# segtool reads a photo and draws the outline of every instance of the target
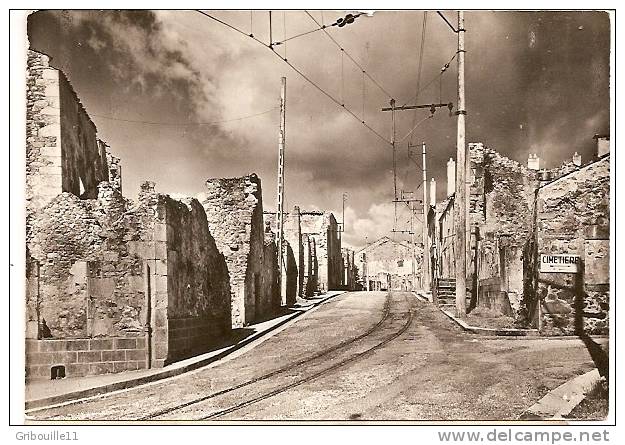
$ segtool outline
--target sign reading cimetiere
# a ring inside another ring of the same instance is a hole
[[[545,273],[579,273],[581,260],[579,255],[559,254],[541,254],[540,263],[540,272]]]

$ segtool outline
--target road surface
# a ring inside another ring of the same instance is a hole
[[[569,379],[593,368],[592,362],[582,343],[575,339],[535,339],[487,338],[465,333],[431,304],[420,301],[410,292],[350,292],[330,300],[292,325],[240,356],[211,367],[119,393],[61,407],[31,412],[27,417],[38,420],[141,420],[145,421],[186,420],[210,421],[249,420],[495,420],[517,419],[525,410],[549,391]]]

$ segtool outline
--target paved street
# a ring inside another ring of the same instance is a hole
[[[462,331],[431,304],[422,302],[407,292],[350,292],[330,300],[289,327],[242,355],[211,367],[153,384],[79,403],[29,414],[29,418],[44,420],[90,419],[95,420],[240,420],[371,420],[514,419],[546,393],[572,377],[592,369],[593,364],[582,343],[575,339],[514,339],[477,337]]]

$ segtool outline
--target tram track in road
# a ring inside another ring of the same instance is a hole
[[[206,420],[215,419],[221,417],[249,406],[280,394],[303,384],[311,382],[316,379],[332,372],[342,367],[358,360],[389,343],[399,337],[409,329],[413,319],[413,311],[409,309],[407,320],[400,330],[397,331],[383,341],[353,356],[347,358],[331,366],[318,371],[311,375],[304,377],[293,382],[279,387],[271,391],[256,397],[239,403],[232,406],[212,413],[208,415],[194,420]]]
[[[200,403],[232,392],[292,370],[297,367],[326,356],[367,337],[377,331],[388,318],[391,312],[390,308],[392,298],[390,290],[386,297],[383,314],[379,321],[373,326],[363,333],[355,337],[343,341],[331,347],[305,358],[289,364],[270,372],[225,389],[201,396],[177,405],[166,408],[136,419],[142,421],[155,420],[160,417]]]

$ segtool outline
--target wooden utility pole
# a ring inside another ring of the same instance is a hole
[[[428,207],[427,184],[426,161],[426,146],[425,142],[422,142],[422,168],[423,210],[422,238],[423,244],[422,278],[422,285],[423,291],[429,291],[429,250],[428,235],[427,216],[429,205]]]
[[[280,118],[279,141],[278,147],[279,151],[278,168],[277,203],[278,243],[278,258],[279,264],[278,283],[281,294],[281,305],[287,306],[286,291],[282,291],[283,285],[286,281],[284,278],[285,272],[285,264],[283,252],[284,250],[284,197],[285,193],[284,188],[284,165],[285,143],[286,95],[286,77],[281,77],[281,84],[280,111]]]
[[[454,219],[456,243],[455,247],[456,259],[456,317],[464,317],[466,313],[466,263],[467,205],[467,160],[465,134],[465,120],[466,116],[465,103],[465,79],[464,75],[465,65],[465,40],[464,17],[463,11],[458,11],[458,27],[457,31],[458,37],[458,101],[457,122],[457,144],[456,167],[456,186],[454,212]]]

